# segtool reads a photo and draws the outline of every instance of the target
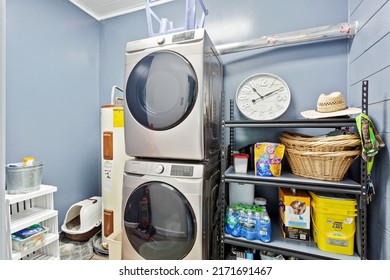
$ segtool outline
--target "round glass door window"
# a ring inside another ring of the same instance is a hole
[[[196,219],[193,211],[187,199],[175,188],[167,184],[160,182],[149,182],[135,189],[130,196],[126,204],[124,211],[124,226],[127,237],[133,247],[141,257],[147,260],[176,260],[183,259],[191,250],[195,242],[196,234]]]
[[[141,59],[135,66],[128,77],[126,89],[126,99],[127,105],[132,115],[139,123],[148,128],[154,130],[167,130],[181,123],[188,115],[191,111],[195,103],[197,95],[197,78],[194,70],[188,61],[183,57],[175,52],[167,51],[158,51],[150,54]]]

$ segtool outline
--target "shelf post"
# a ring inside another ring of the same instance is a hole
[[[222,104],[222,120],[221,141],[222,145],[221,154],[221,178],[218,196],[218,208],[220,209],[219,224],[219,238],[220,244],[216,244],[213,246],[218,246],[219,258],[220,260],[224,260],[224,232],[225,202],[224,204],[225,198],[225,177],[224,173],[227,168],[227,150],[225,144],[225,92],[222,92],[222,96],[221,100]],[[215,241],[218,242],[218,240]]]
[[[361,244],[360,249],[360,253],[361,259],[367,259],[367,163],[361,158],[361,184],[360,207],[359,211],[360,213],[360,226],[361,236],[360,240]],[[362,113],[368,115],[368,80],[364,80],[362,83]]]

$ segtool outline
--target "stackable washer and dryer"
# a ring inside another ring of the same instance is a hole
[[[125,81],[125,128],[126,152],[129,156],[151,158],[203,161],[219,153],[221,144],[220,134],[221,120],[222,68],[222,63],[213,45],[204,29],[197,29],[180,33],[168,34],[127,43],[126,50]]]
[[[212,247],[211,243],[213,233],[218,234],[217,215],[217,200],[220,177],[219,160],[212,164],[206,163],[185,163],[174,161],[170,162],[162,161],[133,159],[126,161],[124,177],[122,210],[123,214],[122,237],[122,259],[140,260],[147,259],[159,260],[165,259],[169,260],[184,259],[193,260],[210,259],[212,254]]]

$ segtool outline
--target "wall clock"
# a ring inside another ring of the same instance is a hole
[[[249,77],[242,82],[239,86],[236,93],[236,104],[240,112],[246,117],[253,120],[271,120],[280,117],[288,108],[291,98],[290,90],[286,82],[281,78],[279,76],[267,73],[259,73]]]

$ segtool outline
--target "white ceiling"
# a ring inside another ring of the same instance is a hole
[[[84,11],[98,20],[101,20],[132,12],[143,9],[146,3],[146,0],[68,0],[72,3],[77,6]],[[174,0],[157,0],[150,5],[152,6],[162,4]]]

